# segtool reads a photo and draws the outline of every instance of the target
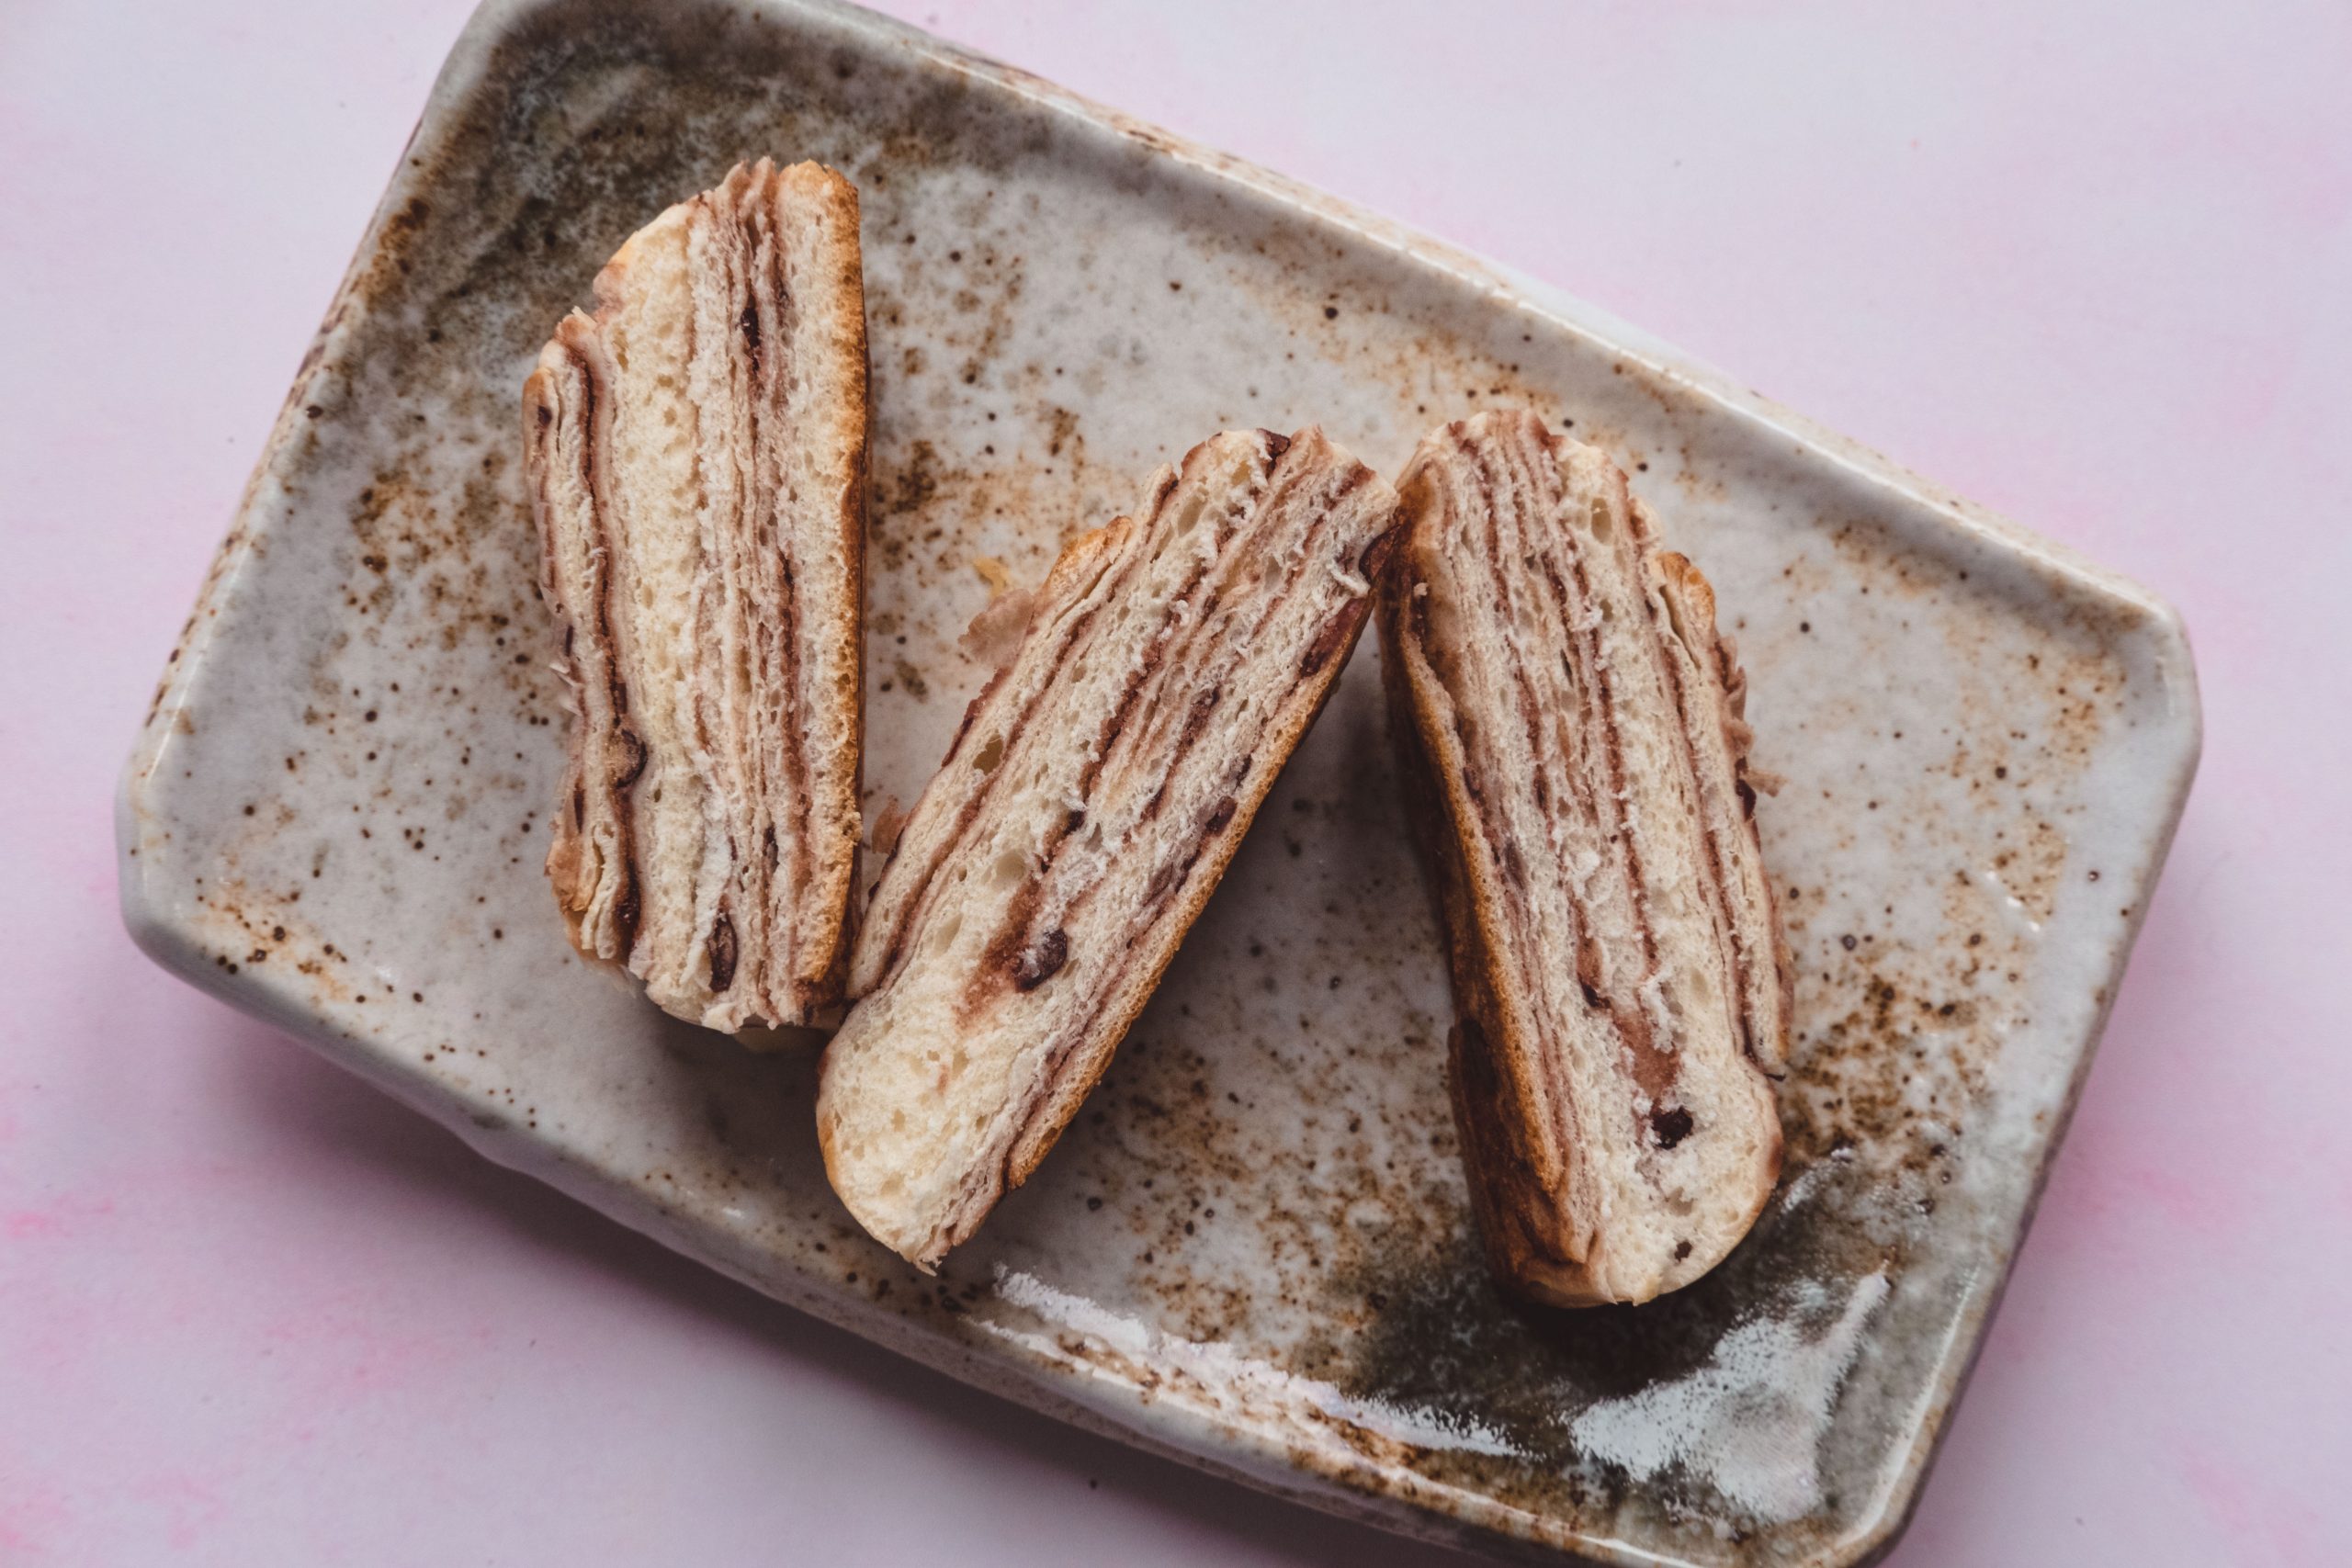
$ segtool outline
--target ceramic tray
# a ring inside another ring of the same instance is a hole
[[[1886,1546],[1906,1516],[2034,1204],[2185,794],[2199,742],[2192,667],[2177,620],[2151,596],[1925,484],[1545,288],[876,17],[827,6],[492,1],[458,42],[291,395],[151,711],[121,796],[121,889],[133,934],[162,964],[301,1036],[476,1145],[772,1295],[1008,1396],[1289,1495],[1415,1533],[1635,1562],[1853,1562]],[[1760,814],[1799,970],[1785,1177],[1756,1234],[1695,1288],[1636,1310],[1522,1312],[1495,1294],[1476,1254],[1441,1072],[1449,1010],[1434,928],[1392,787],[1369,637],[1109,1075],[1038,1175],[932,1280],[867,1243],[824,1185],[813,1135],[809,1042],[757,1053],[666,1019],[569,953],[540,868],[563,728],[518,470],[518,389],[533,352],[623,237],[662,207],[758,154],[831,163],[861,187],[876,419],[870,564],[868,809],[916,795],[979,679],[955,642],[999,572],[1034,581],[1065,537],[1129,505],[1146,471],[1221,427],[1315,423],[1390,473],[1429,426],[1497,403],[1526,403],[1619,457],[1676,544],[1713,577],[1753,679],[1758,761],[1789,781]]]

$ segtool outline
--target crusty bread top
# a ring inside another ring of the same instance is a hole
[[[810,1022],[839,998],[859,826],[866,373],[856,192],[840,175],[808,163],[779,170],[764,160],[665,212],[628,240],[595,279],[596,310],[560,323],[525,389],[527,470],[543,549],[543,592],[558,621],[576,715],[548,867],[576,947],[645,979],[650,998],[676,1015],[721,1029]]]
[[[1740,672],[1714,628],[1713,593],[1687,559],[1658,549],[1654,524],[1604,456],[1547,431],[1532,413],[1494,412],[1431,434],[1398,486],[1408,524],[1383,601],[1384,667],[1397,743],[1431,853],[1461,1017],[1453,1043],[1451,1078],[1481,1226],[1501,1274],[1524,1294],[1563,1304],[1642,1300],[1695,1279],[1737,1243],[1771,1191],[1781,1141],[1767,1075],[1785,1061],[1788,973],[1753,824]]]

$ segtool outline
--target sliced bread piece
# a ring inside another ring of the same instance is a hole
[[[524,389],[527,478],[543,548],[543,593],[558,622],[574,715],[548,867],[573,944],[587,957],[627,969],[669,1013],[718,1029],[805,1024],[839,998],[847,950],[846,920],[860,823],[863,560],[868,408],[857,194],[840,175],[808,163],[779,170],[764,160],[667,211],[629,239],[595,279],[596,310],[562,321]]]
[[[1728,1254],[1759,1213],[1776,1180],[1782,1142],[1770,1082],[1785,1064],[1789,970],[1754,826],[1742,673],[1715,627],[1713,592],[1690,561],[1659,547],[1653,522],[1610,459],[1520,412],[1495,412],[1442,428],[1424,440],[1398,486],[1407,521],[1383,593],[1381,646],[1394,734],[1439,892],[1457,1003],[1449,1074],[1476,1210],[1497,1272],[1521,1294],[1558,1305],[1641,1302],[1695,1280]]]
[[[1289,439],[1261,431],[1216,435],[1150,479],[1138,513],[1079,538],[1065,550],[1031,604],[1012,657],[972,704],[947,757],[906,821],[875,890],[852,964],[853,1010],[825,1053],[816,1111],[831,1184],[857,1220],[878,1239],[928,1271],[1035,1168],[1102,1073],[1221,875],[1277,774],[1315,716],[1366,621],[1396,514],[1396,495],[1377,476],[1310,428]]]

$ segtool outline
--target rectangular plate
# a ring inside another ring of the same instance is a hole
[[[2189,654],[2175,615],[2151,597],[1802,422],[1547,288],[874,17],[825,6],[492,0],[460,40],[288,403],[151,712],[122,794],[120,886],[131,931],[159,962],[290,1031],[507,1162],[780,1299],[1010,1396],[1317,1505],[1434,1538],[1511,1538],[1613,1561],[1849,1562],[1885,1547],[1905,1517],[2033,1206],[2192,774],[2199,731]],[[1034,581],[1065,538],[1129,505],[1146,471],[1221,427],[1315,423],[1389,473],[1430,425],[1497,403],[1525,402],[1612,452],[1717,589],[1753,678],[1758,761],[1789,780],[1760,817],[1800,974],[1784,1182],[1752,1238],[1696,1287],[1640,1309],[1523,1312],[1491,1290],[1470,1232],[1442,1077],[1447,987],[1388,768],[1373,649],[1362,649],[1149,1010],[1061,1146],[935,1280],[866,1242],[826,1189],[810,1125],[814,1053],[798,1041],[766,1055],[675,1023],[569,952],[540,867],[564,728],[518,469],[518,389],[532,354],[627,233],[759,154],[830,162],[862,188],[875,389],[867,806],[916,795],[980,678],[955,640],[988,596],[978,560]]]

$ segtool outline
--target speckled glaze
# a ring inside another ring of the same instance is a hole
[[[830,7],[492,0],[460,41],[311,353],[149,715],[121,798],[122,897],[132,931],[159,962],[302,1036],[472,1143],[759,1289],[1010,1396],[1283,1494],[1414,1532],[1637,1562],[1850,1562],[1883,1551],[1901,1527],[1985,1325],[2078,1086],[2195,765],[2199,718],[2186,640],[2164,605],[1539,286],[875,17]],[[814,1142],[811,1041],[736,1042],[678,1024],[571,954],[540,868],[563,723],[520,486],[516,399],[531,355],[622,238],[663,206],[759,154],[831,162],[861,186],[876,389],[866,808],[917,793],[980,677],[955,643],[996,574],[1034,581],[1066,537],[1126,506],[1142,474],[1220,427],[1313,423],[1392,474],[1427,426],[1499,401],[1523,402],[1610,450],[1716,589],[1752,678],[1758,762],[1789,780],[1760,817],[1800,974],[1782,1186],[1751,1238],[1699,1285],[1643,1308],[1543,1313],[1498,1298],[1478,1261],[1441,1075],[1448,1006],[1432,912],[1408,851],[1367,642],[1103,1084],[1042,1169],[933,1280],[867,1242],[825,1188]]]

